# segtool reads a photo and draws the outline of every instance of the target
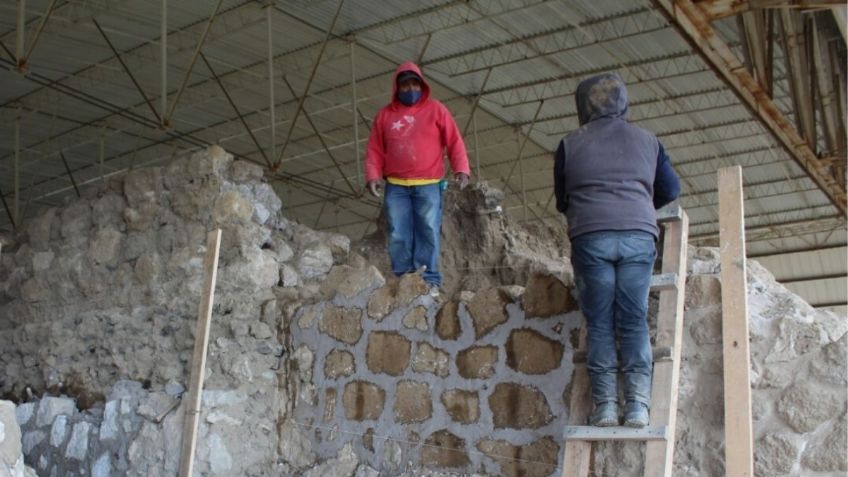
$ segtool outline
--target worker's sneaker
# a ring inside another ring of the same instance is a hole
[[[590,417],[589,422],[590,426],[604,427],[617,426],[619,423],[619,413],[618,404],[615,402],[607,401],[596,405],[594,411]]]
[[[434,298],[438,298],[440,295],[440,289],[438,285],[429,285],[429,290],[428,292],[429,296],[433,297]]]
[[[633,428],[643,428],[649,424],[648,406],[640,402],[630,401],[625,404],[624,425],[625,426]]]

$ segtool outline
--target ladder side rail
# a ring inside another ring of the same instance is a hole
[[[675,287],[660,291],[656,341],[655,347],[669,347],[672,351],[672,360],[654,363],[652,390],[651,426],[667,426],[668,439],[664,441],[649,441],[646,445],[646,457],[644,467],[644,475],[654,477],[671,477],[673,468],[672,463],[674,451],[676,418],[683,324],[683,311],[685,291],[688,232],[688,216],[681,210],[681,220],[664,223],[665,239],[663,254],[662,273],[677,273],[677,282]]]

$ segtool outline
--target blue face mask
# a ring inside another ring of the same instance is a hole
[[[410,90],[403,92],[398,92],[397,96],[399,101],[406,106],[410,106],[415,104],[421,99],[422,93],[421,91]]]

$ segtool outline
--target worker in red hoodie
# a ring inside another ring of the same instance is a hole
[[[365,169],[367,189],[376,197],[380,197],[381,181],[385,180],[384,210],[388,225],[388,251],[393,272],[396,276],[423,269],[423,277],[429,286],[431,295],[437,296],[442,279],[439,269],[440,233],[442,210],[442,191],[441,182],[445,173],[443,157],[446,150],[458,187],[463,190],[468,184],[470,172],[465,145],[452,115],[442,103],[430,97],[430,87],[424,80],[419,68],[414,62],[405,62],[397,68],[393,78],[391,102],[380,110],[374,119],[368,144]]]

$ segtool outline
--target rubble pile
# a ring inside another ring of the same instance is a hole
[[[4,247],[0,259],[0,396],[17,402],[15,426],[5,424],[0,437],[0,463],[21,474],[22,461],[42,475],[177,475],[184,409],[180,402],[189,378],[207,232],[220,226],[223,235],[198,436],[196,468],[199,475],[412,476],[477,475],[552,476],[561,474],[563,428],[568,421],[572,356],[582,318],[574,300],[565,232],[542,224],[530,228],[514,225],[499,210],[500,193],[484,185],[446,192],[442,260],[445,283],[441,297],[432,297],[417,273],[397,278],[389,274],[383,229],[353,246],[345,236],[319,233],[283,218],[282,204],[256,165],[232,160],[221,148],[213,147],[158,168],[136,170],[113,179],[91,195],[40,214]],[[757,476],[844,476],[846,439],[846,319],[813,309],[778,284],[761,266],[748,262]],[[723,471],[723,417],[719,261],[715,249],[690,249],[674,476],[722,475]],[[592,461],[592,475],[641,475],[643,447],[633,443],[598,446]],[[0,404],[0,419],[12,413]]]

